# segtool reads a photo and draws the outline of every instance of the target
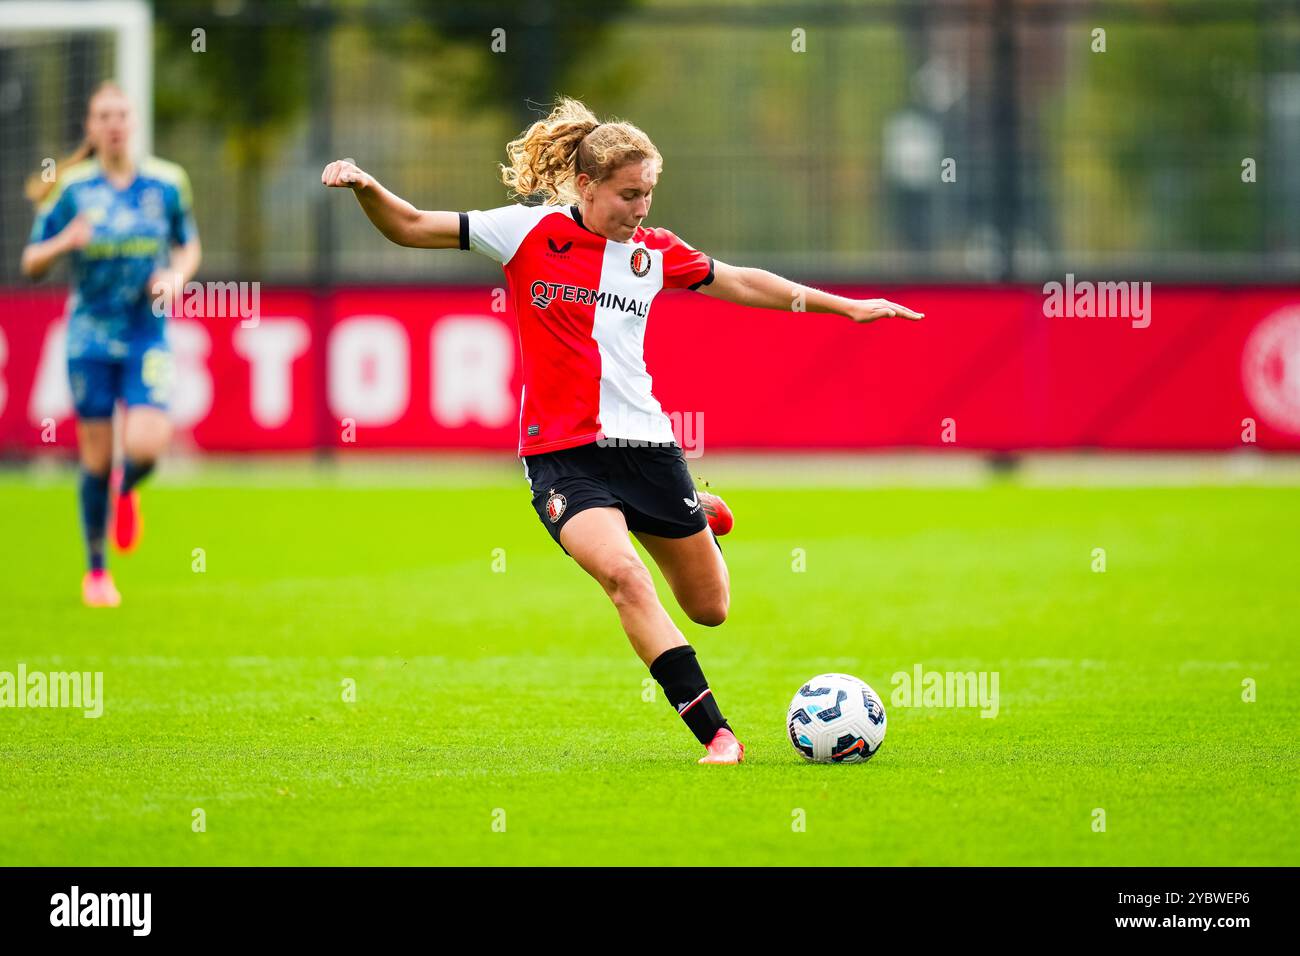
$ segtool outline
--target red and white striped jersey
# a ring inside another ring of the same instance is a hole
[[[615,242],[585,228],[577,205],[515,205],[460,213],[460,248],[476,250],[502,263],[518,321],[523,372],[518,455],[551,452],[608,438],[661,442],[674,441],[671,423],[652,393],[642,348],[651,301],[664,288],[697,288],[713,281],[714,261],[665,229],[639,227],[627,243]]]

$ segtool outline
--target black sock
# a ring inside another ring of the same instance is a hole
[[[98,571],[104,569],[104,543],[108,506],[108,492],[109,478],[107,474],[97,475],[82,469],[79,485],[79,499],[83,536],[86,544],[88,564],[91,570]]]
[[[694,648],[688,644],[664,651],[650,666],[650,673],[662,687],[666,697],[701,743],[707,746],[720,728],[730,729],[715,700],[697,660]]]
[[[155,465],[155,460],[140,462],[127,458],[124,465],[120,494],[125,494],[131,491],[137,484],[151,473]]]

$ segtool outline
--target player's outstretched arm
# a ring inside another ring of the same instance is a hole
[[[420,210],[391,192],[349,160],[334,161],[325,167],[321,179],[324,186],[352,189],[363,210],[374,225],[389,240],[400,245],[419,248],[459,248],[459,215],[455,212]]]
[[[703,294],[750,307],[840,314],[859,322],[868,322],[885,317],[900,317],[912,320],[920,320],[925,315],[885,299],[853,300],[796,283],[762,269],[733,266],[714,260],[714,281],[696,290]]]

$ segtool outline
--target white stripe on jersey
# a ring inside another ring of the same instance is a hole
[[[640,317],[632,313],[597,303],[595,307],[593,333],[601,357],[600,408],[599,412],[602,433],[607,437],[659,442],[674,441],[671,424],[651,390],[652,380],[646,369],[643,347],[648,316]],[[631,268],[630,261],[635,248],[645,248],[644,243],[622,243],[606,240],[598,292],[631,300],[651,301],[664,285],[662,252],[649,254],[650,269],[645,276],[637,277]]]

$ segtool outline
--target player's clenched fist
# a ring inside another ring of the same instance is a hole
[[[57,237],[67,250],[79,250],[84,248],[90,241],[93,235],[94,228],[87,216],[83,213],[75,216],[63,230],[59,233]]]
[[[326,166],[322,174],[322,183],[328,187],[336,187],[351,188],[356,190],[363,189],[370,185],[371,181],[369,176],[349,159],[343,159],[332,162]]]

